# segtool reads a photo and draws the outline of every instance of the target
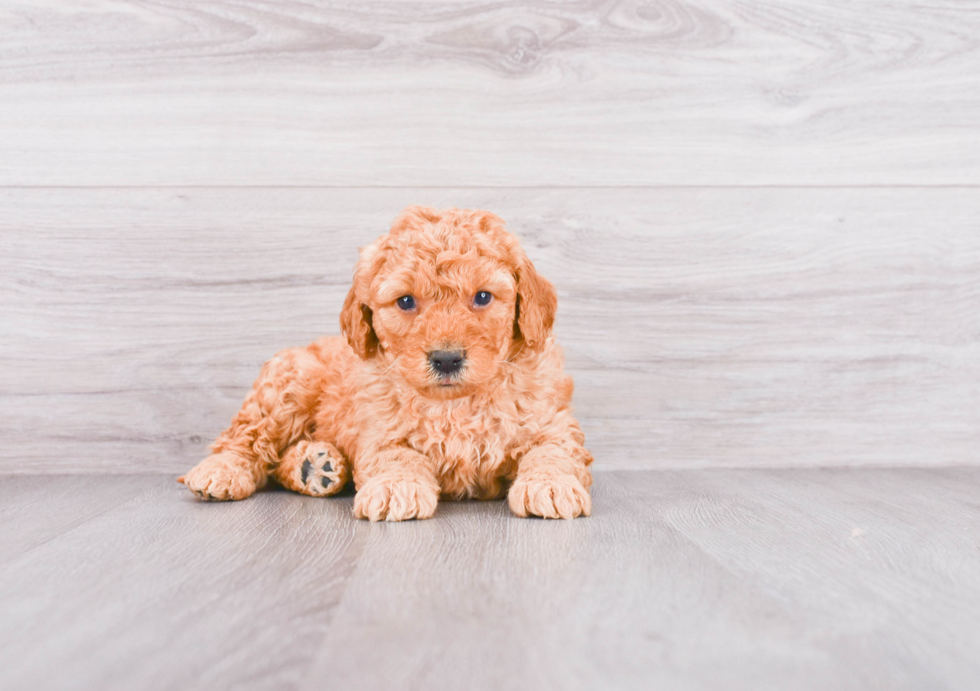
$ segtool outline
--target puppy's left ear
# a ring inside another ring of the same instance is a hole
[[[526,256],[519,261],[515,275],[517,287],[517,301],[515,325],[515,338],[520,339],[531,349],[541,349],[552,328],[557,308],[557,294],[554,286],[537,272]]]
[[[358,300],[354,287],[352,287],[348,294],[341,311],[340,318],[341,331],[356,354],[362,359],[367,359],[376,354],[379,342],[372,323],[372,310]]]

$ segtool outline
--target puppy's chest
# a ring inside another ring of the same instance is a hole
[[[524,445],[526,433],[522,427],[502,416],[494,415],[494,411],[455,410],[451,415],[423,417],[418,420],[417,432],[410,439],[410,444],[433,461],[443,493],[459,497],[477,497],[484,498],[497,496],[501,489],[501,480],[512,473],[517,450]]]

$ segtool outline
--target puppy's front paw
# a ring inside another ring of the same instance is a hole
[[[246,498],[256,491],[256,483],[252,473],[245,464],[244,460],[232,453],[224,452],[207,457],[185,475],[177,479],[201,499],[212,501],[239,500]]]
[[[354,513],[356,517],[371,520],[401,521],[415,518],[422,519],[431,517],[436,510],[439,494],[439,487],[433,480],[411,476],[387,474],[371,478],[358,489],[354,499]]]
[[[517,476],[508,493],[508,502],[511,509],[518,516],[525,517],[532,515],[547,518],[557,518],[570,519],[581,515],[588,516],[591,512],[591,497],[578,478],[570,474],[535,474],[525,477]]]

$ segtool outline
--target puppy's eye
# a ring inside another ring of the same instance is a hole
[[[486,291],[479,291],[474,297],[473,301],[475,306],[486,306],[491,302],[493,297],[492,294]]]
[[[397,303],[398,307],[404,311],[411,311],[416,307],[416,303],[414,297],[410,295],[406,295],[397,299]]]

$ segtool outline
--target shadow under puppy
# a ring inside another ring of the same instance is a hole
[[[584,436],[570,409],[573,383],[563,370],[563,357],[551,331],[558,298],[552,285],[537,273],[516,239],[497,216],[483,211],[409,207],[395,221],[389,233],[362,249],[340,319],[344,337],[325,337],[306,347],[283,350],[266,364],[233,421],[211,446],[212,454],[179,479],[199,497],[211,500],[236,500],[248,497],[272,478],[287,488],[313,497],[335,494],[353,476],[355,516],[376,521],[431,517],[440,497],[491,499],[506,493],[515,514],[567,518],[590,514],[591,455],[584,447]]]

